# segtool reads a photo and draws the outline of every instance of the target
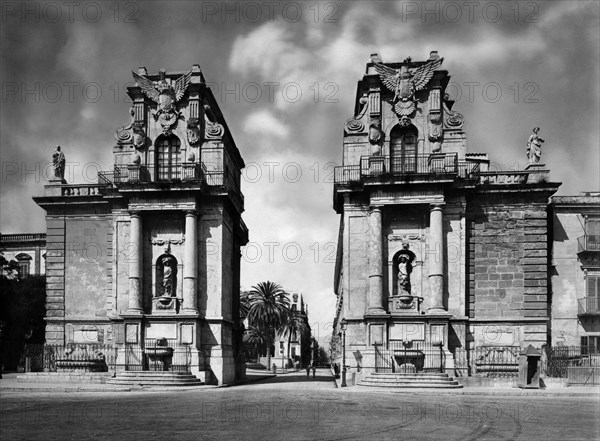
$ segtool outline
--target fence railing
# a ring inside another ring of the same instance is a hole
[[[578,299],[578,314],[596,314],[600,315],[600,298],[596,297],[586,297],[584,298]]]
[[[585,235],[578,238],[578,252],[591,251],[600,251],[600,235]]]
[[[444,372],[445,368],[445,353],[441,345],[433,345],[420,341],[414,341],[410,344],[406,344],[401,341],[389,341],[387,347],[383,345],[374,345],[375,355],[375,372],[388,373],[415,372]]]
[[[471,161],[459,161],[457,153],[432,153],[434,154],[401,157],[379,156],[361,156],[359,165],[337,166],[334,170],[334,184],[349,184],[353,182],[359,182],[370,178],[387,179],[396,177],[427,176],[438,178],[448,178],[457,177],[468,179],[476,177],[480,171],[480,163]]]
[[[61,345],[31,344],[25,346],[24,351],[25,364],[26,370],[33,372],[56,372],[59,367],[66,369],[81,367],[84,362],[88,365],[87,369],[93,371],[101,371],[114,370],[117,358],[117,350],[115,346],[99,344],[75,344]]]
[[[52,345],[43,344],[27,345],[24,350],[25,366],[27,371],[36,372],[55,372],[63,370],[110,371],[120,370],[135,371],[189,371],[191,367],[191,347],[187,345],[180,345],[174,341],[168,341],[166,346],[159,345],[155,340],[149,340],[144,347],[131,344],[118,345],[84,344]]]
[[[473,350],[471,355],[472,369],[472,373],[479,374],[490,377],[495,377],[516,376],[518,373],[520,346],[495,346],[493,347],[477,347]]]

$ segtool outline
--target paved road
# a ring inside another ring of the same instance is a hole
[[[428,439],[451,440],[590,440],[599,438],[598,416],[600,412],[599,400],[595,397],[498,397],[404,393],[364,390],[356,388],[336,389],[327,371],[319,371],[315,380],[305,378],[305,373],[283,375],[238,387],[201,389],[173,392],[82,393],[30,393],[7,392],[2,394],[0,437],[3,441],[19,439],[26,440],[112,439],[119,440],[336,440],[409,440]]]

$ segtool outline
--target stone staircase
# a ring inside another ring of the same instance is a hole
[[[196,386],[205,385],[202,381],[189,372],[148,371],[122,371],[116,373],[115,377],[111,378],[108,382],[109,384],[120,385],[151,386]]]
[[[372,373],[359,381],[358,386],[411,389],[418,388],[462,388],[463,386],[456,381],[453,377],[449,377],[447,373],[428,373],[420,372],[418,373]]]

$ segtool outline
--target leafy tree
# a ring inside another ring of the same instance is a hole
[[[18,273],[18,264],[14,261],[10,262],[0,255],[0,302],[1,306],[0,310],[1,338],[1,359],[7,370],[15,370],[22,353],[25,343],[43,343],[45,335],[45,324],[44,320],[46,296],[45,287],[45,276],[30,276],[21,278]]]
[[[264,334],[267,347],[267,363],[269,370],[271,366],[271,353],[275,330],[279,329],[287,320],[290,310],[290,301],[287,293],[277,284],[273,282],[268,281],[259,283],[250,290],[247,301],[249,305],[247,315],[248,320],[250,325],[256,327]]]

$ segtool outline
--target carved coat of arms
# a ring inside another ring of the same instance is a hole
[[[435,70],[439,68],[443,62],[443,58],[439,58],[431,61],[415,69],[410,69],[405,65],[399,69],[395,69],[380,63],[375,62],[374,66],[386,88],[395,94],[393,102],[395,113],[400,117],[408,117],[414,112],[416,107],[415,100],[415,93],[425,88],[431,79]],[[406,63],[410,63],[410,58],[407,58]]]
[[[132,72],[135,81],[139,85],[146,96],[158,104],[158,109],[153,114],[155,120],[159,122],[165,134],[169,134],[181,117],[181,114],[176,109],[175,105],[183,96],[190,83],[192,71],[177,78],[172,85],[166,80],[166,73],[164,69],[159,70],[159,81],[154,82],[145,77]]]

